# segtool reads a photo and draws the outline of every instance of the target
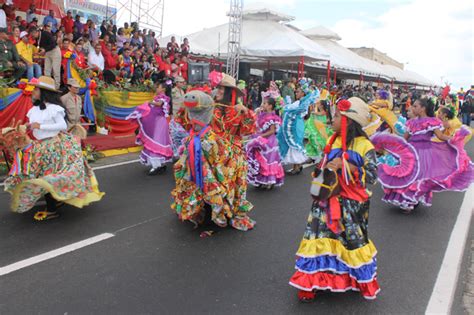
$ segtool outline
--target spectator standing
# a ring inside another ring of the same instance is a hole
[[[72,13],[69,9],[66,16],[62,18],[61,22],[61,26],[63,26],[65,30],[65,34],[72,34],[74,30],[74,26],[75,22],[72,16]]]
[[[116,44],[117,50],[118,52],[122,47],[123,49],[124,43],[129,41],[129,39],[125,36],[123,28],[119,28],[117,32],[116,40]]]
[[[27,71],[27,77],[29,81],[33,78],[39,78],[42,74],[41,68],[38,64],[34,62],[33,57],[37,50],[35,46],[29,43],[29,38],[27,32],[22,32],[20,35],[21,41],[15,45],[18,53],[20,57],[26,65]]]
[[[84,25],[82,24],[80,15],[76,15],[75,17],[74,26],[76,28],[76,32],[81,35],[79,37],[83,35],[84,29]]]
[[[106,20],[104,19],[101,24],[100,29],[100,34],[101,32],[100,36],[103,37],[107,32],[107,27]]]
[[[258,83],[254,83],[251,88],[249,94],[249,101],[251,105],[253,110],[258,109],[256,108],[260,107],[261,101],[261,96],[259,87]]]
[[[130,41],[131,46],[140,47],[141,47],[142,41],[139,35],[139,33],[140,32],[136,31],[132,33],[134,34],[133,35]]]
[[[474,84],[466,93],[463,97],[464,99],[462,103],[461,109],[462,123],[470,127],[471,121],[471,115],[474,111]]]
[[[56,33],[58,29],[58,22],[54,16],[54,11],[50,9],[49,13],[50,14],[43,19],[43,24],[46,25],[50,23],[51,23],[51,31],[52,33]],[[56,83],[57,85],[57,82]]]
[[[27,23],[31,23],[34,21],[32,20],[36,18],[36,7],[34,3],[32,3],[26,13],[26,19]]]
[[[173,37],[172,35],[170,43],[169,41],[167,45],[168,54],[170,57],[171,61],[174,60],[174,55],[179,52],[179,46],[174,35]]]
[[[181,52],[184,54],[186,54],[190,52],[190,48],[189,41],[187,38],[184,38],[183,43],[181,45]]]
[[[151,29],[150,28],[147,35],[145,35],[144,39],[144,43],[145,47],[153,49],[156,47],[154,47],[155,43],[155,39],[153,35],[151,34],[153,33]]]
[[[133,31],[133,30],[129,25],[128,23],[124,23],[124,29],[123,27],[124,35],[128,38],[130,38]]]
[[[124,76],[125,77],[130,77],[132,76],[134,72],[133,59],[130,55],[131,55],[131,51],[130,48],[125,48],[122,55],[120,56],[119,57],[119,64],[120,70]]]
[[[45,67],[44,71],[45,75],[51,77],[53,74],[55,81],[56,89],[59,89],[61,80],[61,72],[60,74],[61,66],[61,51],[58,45],[54,36],[51,32],[52,28],[49,23],[48,25],[44,25],[43,30],[41,33],[39,45],[43,54],[44,52],[45,60]]]
[[[186,82],[183,77],[182,77],[177,76],[175,80],[175,87],[173,87],[172,92],[172,98],[173,106],[172,111],[174,117],[183,106],[185,92],[184,92],[183,88]]]
[[[3,9],[3,8],[0,7],[0,29],[4,29],[6,32],[7,26],[6,14],[5,11]]]
[[[94,44],[98,42],[99,36],[95,26],[94,22],[91,21],[89,25],[89,37],[92,44]]]

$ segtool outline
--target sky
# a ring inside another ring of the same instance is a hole
[[[342,39],[339,43],[346,47],[374,47],[405,64],[405,68],[419,73],[440,85],[448,82],[456,89],[460,87],[468,88],[474,81],[473,49],[474,45],[474,1],[469,0],[310,0],[244,0],[244,8],[263,6],[294,16],[295,20],[290,23],[302,29],[322,25],[338,33]],[[175,34],[182,36],[228,22],[229,0],[165,0],[165,13],[163,25],[163,35]]]

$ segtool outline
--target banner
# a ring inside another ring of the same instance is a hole
[[[86,20],[91,19],[94,23],[98,24],[102,22],[102,20],[112,18],[113,21],[115,21],[116,14],[117,12],[116,8],[109,6],[85,0],[67,0],[66,5],[67,10],[71,10],[74,16],[77,14],[81,16]]]

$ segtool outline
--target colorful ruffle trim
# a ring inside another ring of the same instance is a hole
[[[359,282],[348,274],[335,274],[324,272],[320,272],[309,274],[298,271],[291,277],[289,284],[298,289],[309,292],[315,290],[329,290],[332,292],[345,292],[351,290],[360,292],[365,299],[375,299],[377,294],[380,292],[380,288],[376,278],[369,282],[363,283]]]
[[[437,118],[433,117],[423,117],[425,118],[410,119],[407,123],[407,130],[411,135],[424,134],[430,132],[434,130],[443,128],[443,126],[442,121]]]
[[[353,269],[343,262],[337,259],[337,257],[329,255],[324,255],[311,258],[299,257],[296,262],[295,268],[302,273],[311,274],[322,272],[330,272],[336,274],[349,274],[353,278],[357,279],[358,282],[370,282],[376,277],[377,271],[377,265],[375,257],[371,263]]]
[[[364,246],[353,250],[349,250],[344,247],[342,243],[337,240],[328,238],[320,238],[318,239],[303,239],[301,242],[296,255],[300,257],[309,258],[314,258],[325,255],[335,256],[340,261],[352,268],[358,268],[365,265],[373,263],[376,255],[377,251],[374,245],[371,241]]]

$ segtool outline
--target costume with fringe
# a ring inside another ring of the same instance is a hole
[[[431,207],[433,192],[448,191],[465,191],[474,180],[474,166],[464,148],[465,139],[471,135],[470,129],[462,127],[456,132],[451,140],[441,142],[433,141],[434,131],[443,129],[443,124],[439,119],[431,117],[408,120],[406,127],[410,137],[408,141],[395,135],[385,134],[376,134],[371,138],[378,151],[384,150],[391,154],[396,160],[389,163],[382,161],[378,168],[379,172],[379,179],[384,189],[383,201],[399,206],[405,209],[412,209],[420,203]]]
[[[257,123],[258,133],[247,143],[246,147],[247,159],[249,167],[247,178],[248,182],[254,186],[267,185],[272,185],[279,186],[283,185],[284,179],[284,171],[280,158],[278,142],[275,134],[272,134],[266,137],[260,136],[269,130],[273,126],[279,127],[281,124],[281,118],[273,112],[268,113],[264,112],[258,115]]]

